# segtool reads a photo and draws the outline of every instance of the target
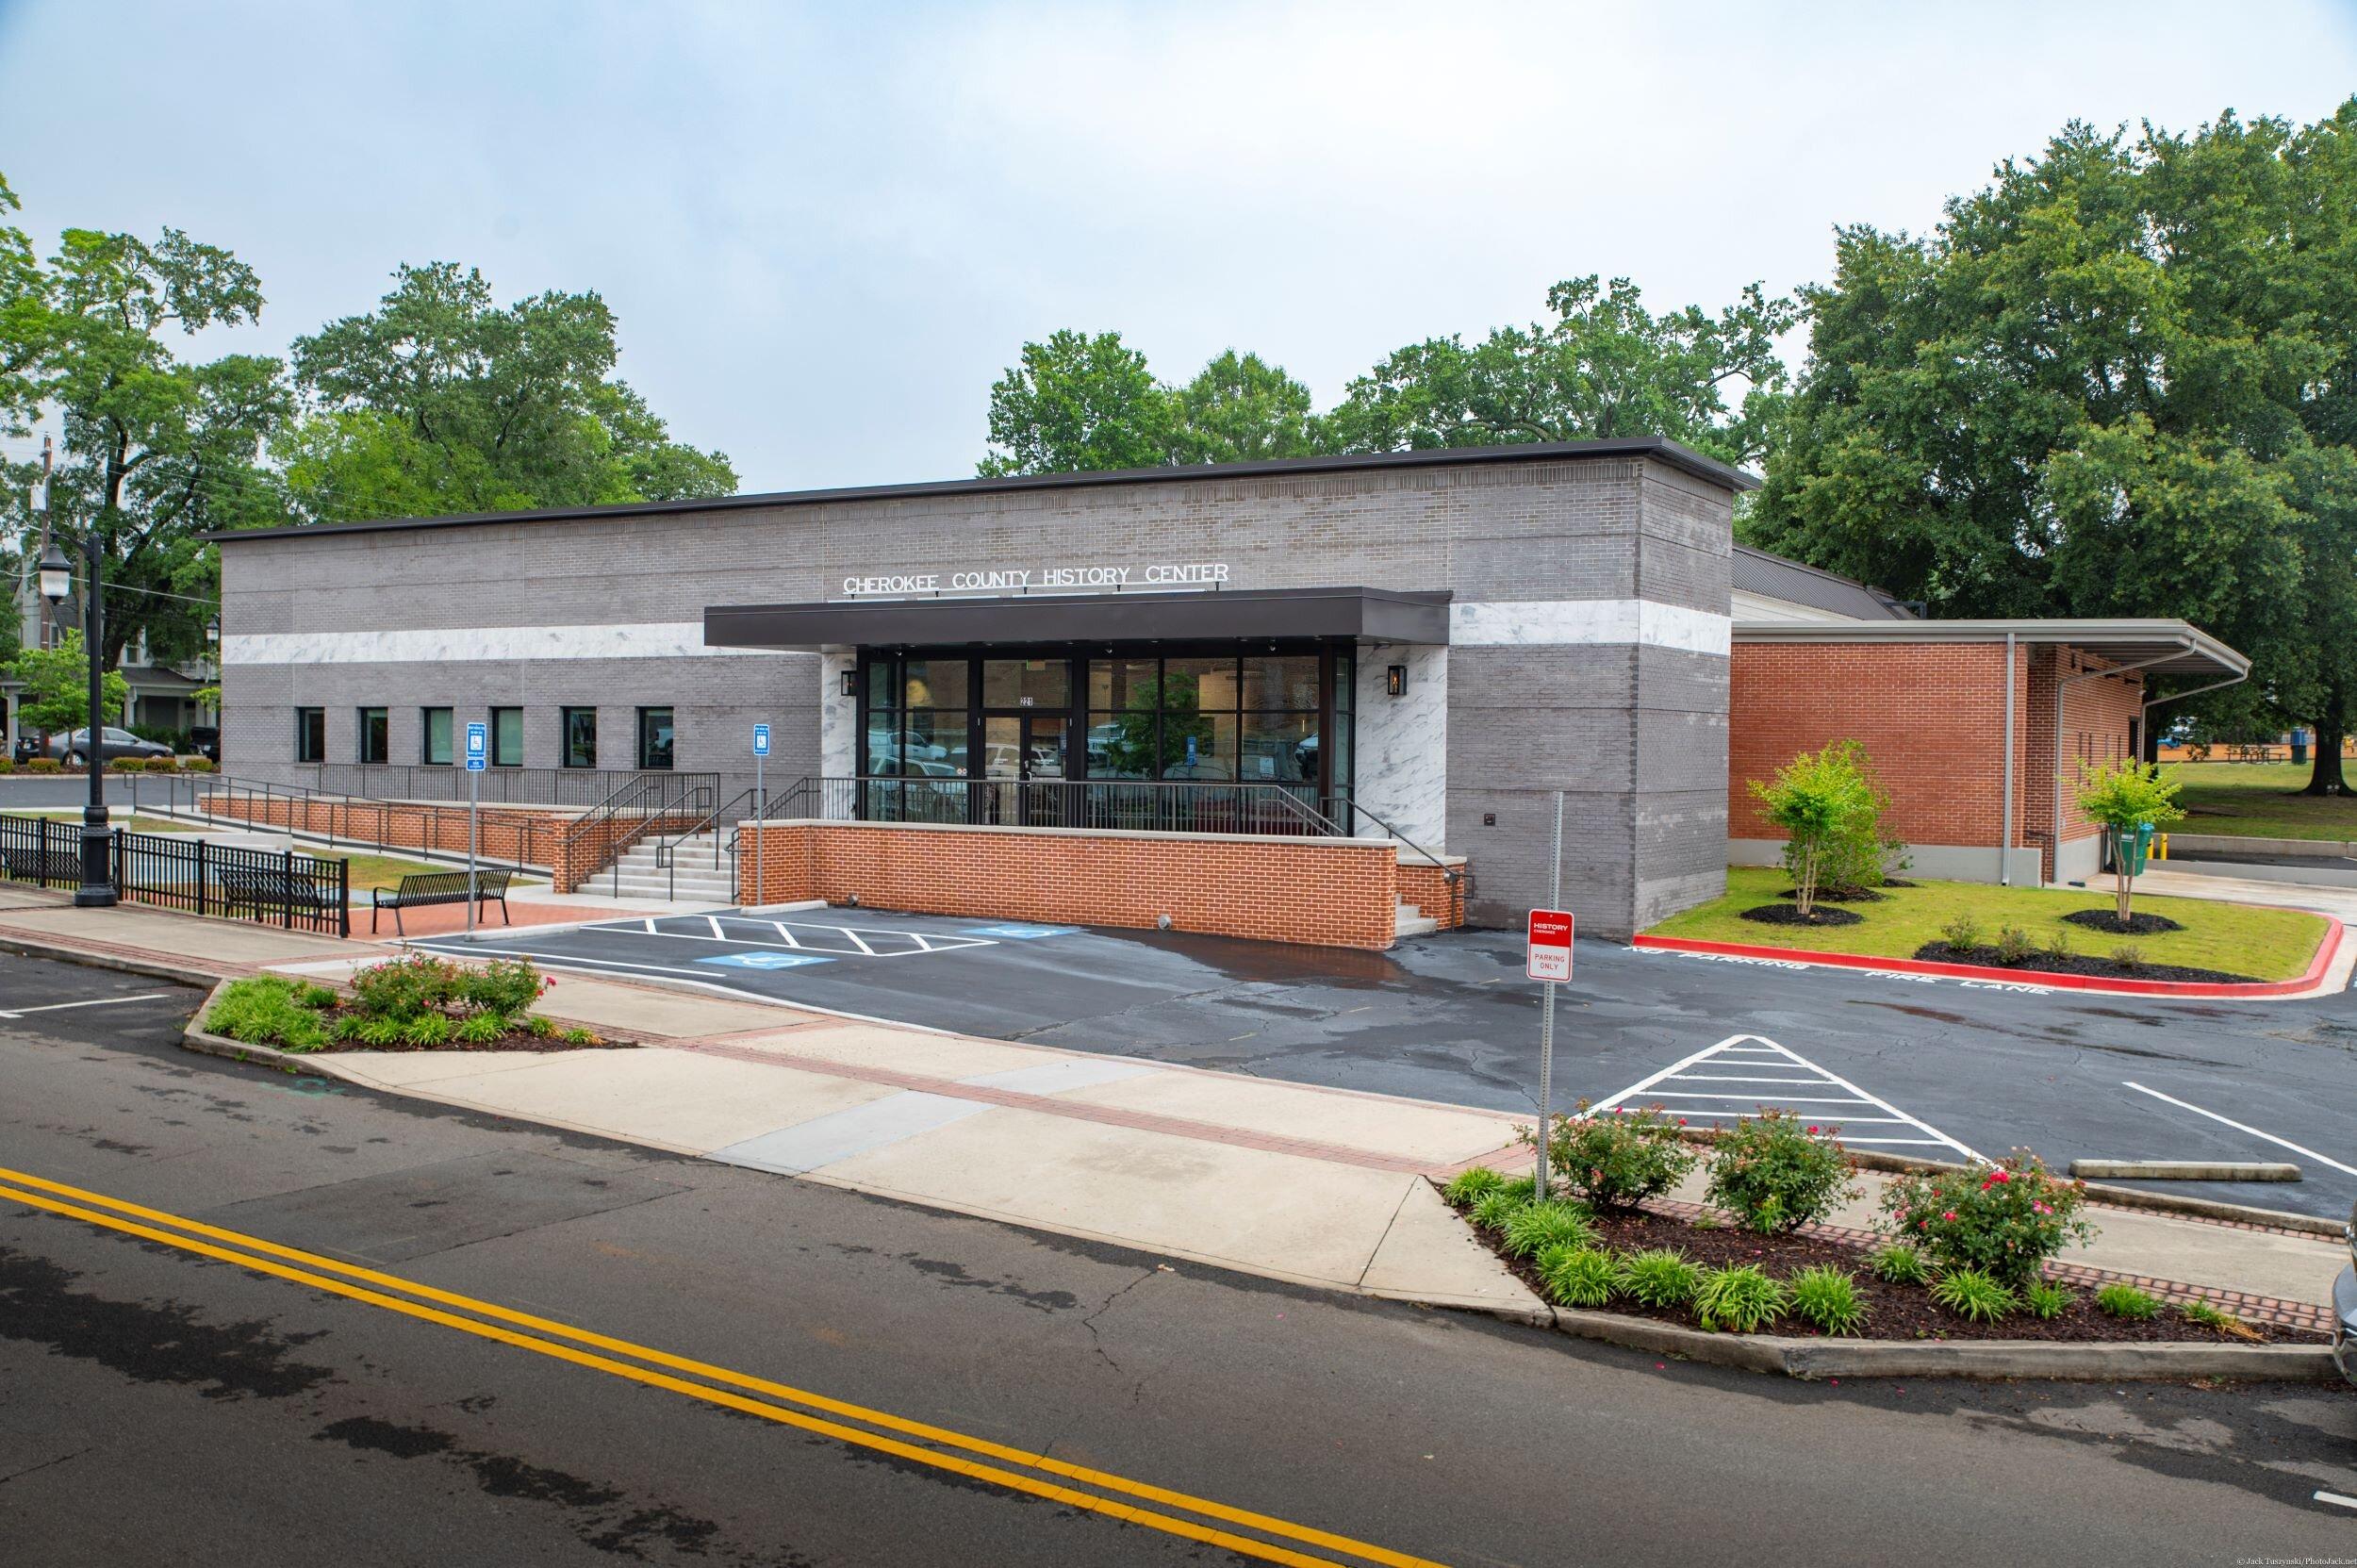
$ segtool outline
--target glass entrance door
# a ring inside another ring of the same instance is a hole
[[[986,822],[1029,825],[1062,825],[1067,718],[1063,714],[984,714],[982,720],[982,776],[986,781],[979,819]]]

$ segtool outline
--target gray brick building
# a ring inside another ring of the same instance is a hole
[[[527,773],[663,767],[747,776],[750,725],[773,726],[769,778],[1005,779],[1056,785],[1025,800],[1074,801],[1089,780],[1186,785],[1162,799],[1290,788],[1362,834],[1377,829],[1471,863],[1474,919],[1508,922],[1545,896],[1552,791],[1566,790],[1565,898],[1590,930],[1620,934],[1721,891],[1725,859],[1731,504],[1745,477],[1671,442],[1651,438],[894,487],[478,517],[371,521],[223,535],[223,767],[238,777],[401,796],[473,719],[495,723],[500,764]]]

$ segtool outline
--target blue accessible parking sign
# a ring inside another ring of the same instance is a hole
[[[487,724],[483,722],[469,722],[466,731],[465,764],[467,770],[477,772],[486,770],[487,762]]]

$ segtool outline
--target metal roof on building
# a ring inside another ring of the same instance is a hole
[[[766,493],[681,501],[619,503],[585,507],[365,520],[207,532],[199,537],[215,542],[339,536],[359,533],[552,520],[614,519],[929,497],[949,497],[1030,491],[1520,462],[1646,457],[1739,493],[1759,487],[1755,478],[1667,438],[1650,437],[1602,440],[1525,443],[1496,446],[1031,475]]]
[[[2159,674],[2248,674],[2250,659],[2185,620],[2164,619],[2055,619],[1795,622],[1737,622],[1731,634],[1737,643],[1922,643],[2001,642],[2010,636],[2024,644],[2059,644]]]
[[[1880,589],[1748,546],[1737,544],[1732,564],[1733,589],[1861,620],[1901,620],[1917,619],[1903,602]]]

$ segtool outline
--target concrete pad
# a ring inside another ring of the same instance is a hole
[[[1356,1288],[1401,1204],[1402,1176],[1020,1110],[995,1109],[814,1171],[819,1180],[964,1212],[1315,1284]]]
[[[758,1039],[729,1042],[733,1046],[760,1049],[766,1044],[780,1050],[860,1066],[876,1067],[954,1080],[1030,1067],[1070,1059],[1066,1052],[879,1025],[838,1023],[800,1029],[766,1042]]]
[[[396,1089],[444,1079],[468,1078],[545,1065],[554,1053],[540,1051],[397,1051],[356,1050],[321,1053],[314,1059],[353,1081]]]
[[[1360,1281],[1361,1287],[1379,1294],[1442,1305],[1492,1308],[1505,1306],[1540,1310],[1544,1304],[1489,1250],[1424,1178],[1409,1178],[1402,1203]]]
[[[1047,1097],[1155,1074],[1165,1070],[1154,1065],[1111,1058],[1070,1057],[1029,1066],[985,1073],[959,1080],[967,1084]]]
[[[2068,1248],[2058,1261],[2309,1303],[2329,1303],[2334,1278],[2349,1263],[2347,1246],[2331,1238],[2277,1235],[2137,1212],[2104,1209],[2086,1211],[2099,1228],[2099,1237],[2085,1248]]]
[[[898,1142],[992,1109],[985,1103],[913,1091],[889,1094],[863,1105],[821,1116],[713,1151],[710,1158],[787,1174],[798,1174]]]
[[[1222,1073],[1167,1072],[1075,1091],[1069,1098],[1285,1137],[1304,1138],[1343,1147],[1408,1157],[1437,1165],[1471,1159],[1511,1141],[1512,1118],[1473,1110],[1456,1111],[1410,1102],[1341,1094]]]
[[[778,1067],[648,1048],[642,1049],[545,1053],[534,1065],[427,1081],[409,1091],[428,1098],[699,1155],[773,1131],[897,1093],[881,1086]]]
[[[337,938],[278,929],[250,922],[176,915],[129,904],[90,909],[52,904],[47,907],[11,908],[5,922],[11,928],[71,941],[77,940],[149,949],[162,958],[176,955],[255,965],[354,953],[354,949]]]

